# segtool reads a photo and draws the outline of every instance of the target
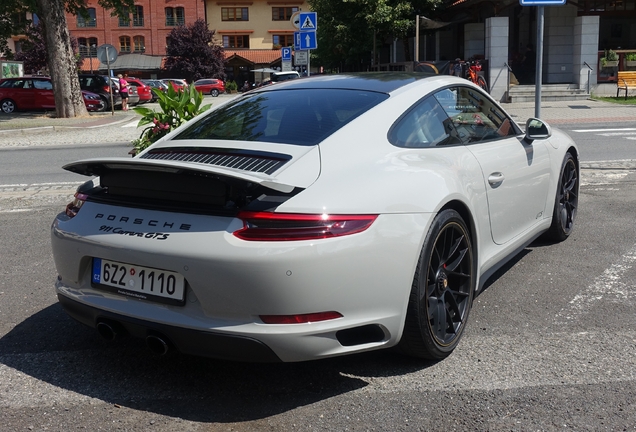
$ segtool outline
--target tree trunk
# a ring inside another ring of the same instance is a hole
[[[57,118],[68,118],[87,115],[87,111],[80,88],[77,63],[73,51],[65,14],[64,0],[36,0],[39,16],[44,26],[44,31],[47,50],[47,60],[52,81],[55,100]]]

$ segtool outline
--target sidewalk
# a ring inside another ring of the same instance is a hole
[[[119,111],[112,115],[108,113],[92,114],[86,118],[57,119],[41,114],[25,113],[9,116],[0,116],[0,147],[19,147],[39,145],[56,145],[129,142],[139,137],[140,131],[134,122],[141,117],[132,111],[124,112]],[[587,123],[622,122],[627,126],[636,127],[636,105],[621,105],[587,99],[576,101],[557,101],[543,102],[541,108],[541,118],[557,128],[561,124],[586,122]],[[534,102],[501,104],[508,113],[523,128],[527,119],[534,116],[535,112]]]

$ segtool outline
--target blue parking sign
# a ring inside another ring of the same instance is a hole
[[[294,32],[294,50],[296,50],[297,51],[301,49],[300,46],[300,37],[301,33],[299,32]]]
[[[291,61],[292,57],[292,51],[290,47],[285,47],[281,49],[281,60],[284,61]]]

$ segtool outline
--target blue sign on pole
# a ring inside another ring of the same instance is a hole
[[[281,49],[281,60],[284,61],[291,61],[292,57],[292,51],[290,47],[285,47]]]
[[[308,50],[317,49],[317,43],[316,32],[303,32],[300,36],[300,50]]]
[[[549,6],[564,5],[566,4],[566,0],[519,0],[520,5],[523,6]]]
[[[317,29],[317,12],[301,12],[299,15],[299,30],[302,32],[315,32]]]
[[[301,49],[300,46],[300,37],[301,33],[299,32],[294,32],[294,50],[297,51]]]

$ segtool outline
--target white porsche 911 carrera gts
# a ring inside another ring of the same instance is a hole
[[[249,361],[302,361],[390,347],[421,358],[443,359],[456,348],[467,322],[473,298],[491,274],[540,235],[557,242],[567,238],[574,226],[579,194],[579,152],[571,138],[538,119],[527,120],[525,133],[488,94],[466,80],[457,77],[414,74],[373,73],[323,76],[293,80],[249,92],[209,111],[177,129],[135,157],[82,160],[63,167],[67,170],[93,178],[79,187],[74,200],[52,223],[52,248],[58,274],[56,286],[59,301],[68,314],[111,340],[124,335],[145,338],[151,350],[162,354],[173,348],[188,354]]]

